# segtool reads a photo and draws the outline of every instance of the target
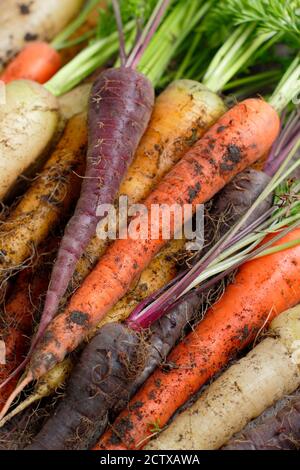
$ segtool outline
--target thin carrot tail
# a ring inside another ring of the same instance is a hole
[[[16,388],[9,397],[6,402],[0,414],[0,420],[1,422],[7,413],[11,405],[15,399],[24,389],[33,379],[33,375],[30,371],[27,376],[24,379]]]
[[[19,366],[0,384],[0,390],[4,388],[7,384],[21,372],[23,371],[29,362],[32,354],[33,350],[30,349],[29,353]]]

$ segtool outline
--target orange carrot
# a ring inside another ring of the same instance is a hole
[[[295,247],[247,262],[240,269],[233,282],[227,289],[223,296],[207,313],[204,319],[171,353],[166,360],[170,367],[165,371],[157,369],[131,401],[127,409],[119,415],[111,430],[104,434],[95,449],[136,449],[144,446],[151,435],[151,429],[164,427],[176,410],[188,400],[201,386],[227,363],[229,359],[253,340],[260,330],[276,316],[285,310],[300,302],[300,244]],[[276,243],[276,245],[300,238],[300,229],[295,229]]]
[[[271,146],[278,134],[280,125],[277,113],[271,106],[261,99],[248,99],[229,110],[191,149],[156,188],[146,200],[145,204],[150,214],[148,228],[150,234],[151,222],[151,204],[178,204],[192,203],[195,210],[197,204],[207,201],[238,173],[262,156]],[[123,240],[118,240],[111,246],[95,268],[75,294],[66,310],[56,317],[49,326],[31,358],[27,376],[15,391],[14,396],[31,380],[39,378],[64,358],[67,353],[75,349],[86,336],[89,330],[98,324],[108,311],[127,291],[133,282],[167,241],[161,238],[152,240],[150,236],[146,240],[142,239],[134,240],[130,238]],[[3,415],[14,397],[11,396]],[[140,220],[138,215],[135,222],[138,224]]]
[[[35,81],[42,84],[46,82],[60,69],[62,62],[60,54],[49,44],[45,42],[32,42],[24,48],[8,66],[0,77],[0,79],[6,83],[19,79],[27,79]]]

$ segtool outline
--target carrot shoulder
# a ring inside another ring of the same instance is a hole
[[[207,201],[238,173],[255,161],[269,149],[278,134],[280,125],[278,115],[272,107],[261,99],[248,99],[228,111],[194,146],[163,180],[145,201],[151,222],[151,204],[192,204],[195,210],[196,205]],[[32,358],[30,372],[34,378],[40,377],[56,363],[60,361],[83,340],[89,330],[99,323],[109,310],[127,291],[133,282],[167,241],[160,239],[134,239],[117,240],[109,249],[72,299],[67,309],[53,320]],[[150,231],[150,221],[147,227]]]
[[[300,244],[292,248],[245,263],[240,269],[233,283],[229,286],[221,299],[210,309],[202,322],[169,354],[167,362],[171,366],[165,371],[157,369],[131,401],[127,410],[121,413],[112,427],[116,432],[108,431],[104,435],[95,449],[135,449],[144,446],[151,435],[150,429],[155,425],[163,428],[177,409],[189,399],[204,383],[226,364],[231,357],[255,338],[260,329],[280,313],[298,303],[300,299],[299,277],[300,273]],[[296,229],[280,240],[279,244],[300,238],[300,229]]]

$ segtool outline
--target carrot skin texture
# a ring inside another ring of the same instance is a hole
[[[60,68],[62,64],[61,56],[56,50],[51,47],[51,45],[45,42],[33,42],[26,46],[11,62],[0,77],[0,80],[4,81],[6,84],[14,80],[22,79],[26,79],[38,82],[38,83],[43,84],[49,80]]]
[[[145,201],[151,220],[151,205],[156,204],[192,203],[194,208],[199,204],[207,201],[238,173],[254,162],[269,149],[279,132],[280,125],[277,113],[270,105],[259,99],[249,99],[237,105],[226,113],[196,144],[170,172]],[[96,267],[72,298],[66,310],[52,321],[47,330],[56,340],[51,343],[41,341],[32,357],[30,370],[36,380],[43,375],[58,362],[62,361],[67,352],[73,351],[86,335],[88,331],[98,324],[108,311],[127,291],[133,282],[167,241],[160,238],[152,240],[149,236],[147,240],[134,240],[130,238],[116,241],[101,259]]]
[[[136,449],[145,445],[150,435],[149,429],[152,423],[158,423],[161,429],[166,424],[177,409],[181,406],[210,378],[227,363],[229,359],[253,340],[262,326],[268,323],[280,313],[300,302],[299,276],[300,272],[300,244],[290,249],[247,262],[240,269],[233,284],[229,286],[223,296],[207,313],[204,319],[168,356],[167,362],[173,365],[168,372],[156,370],[130,402],[129,409],[120,414],[114,426],[121,422],[130,422],[130,430],[125,430],[121,440],[116,444],[116,436],[108,430],[94,449]],[[300,238],[300,229],[295,229],[275,244],[279,244]],[[137,403],[142,405],[135,409]]]
[[[136,151],[140,140],[148,125],[154,104],[154,90],[148,79],[139,73],[127,68],[105,70],[94,83],[90,98],[88,119],[89,123],[89,136],[86,173],[82,185],[81,194],[73,216],[67,225],[53,270],[40,325],[36,338],[33,343],[34,346],[49,323],[55,315],[62,297],[74,272],[77,262],[83,253],[91,238],[96,232],[97,224],[101,218],[97,216],[97,208],[102,204],[113,204],[121,182]]]
[[[210,216],[214,219],[218,221],[218,237],[221,238],[227,231],[231,227],[245,214],[265,188],[271,179],[268,175],[261,171],[256,170],[252,168],[249,168],[236,176],[214,199]],[[271,208],[273,204],[273,194],[271,193],[253,212],[247,220],[247,225],[249,225]]]
[[[300,398],[296,397],[289,404],[285,406],[274,415],[267,418],[261,423],[246,431],[240,433],[231,439],[221,450],[300,450]]]

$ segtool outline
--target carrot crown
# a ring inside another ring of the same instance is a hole
[[[130,62],[134,61],[133,66],[137,66],[138,70],[149,78],[155,87],[172,59],[188,35],[198,26],[211,6],[213,0],[208,1],[200,0],[189,2],[185,0],[174,0],[163,21],[155,34],[151,33],[148,37],[146,48],[141,55],[141,50],[133,46],[136,37],[141,44],[140,18],[135,18],[136,11],[128,9],[128,1],[120,2],[120,16],[122,16],[123,30],[121,37],[122,48],[130,49],[134,48],[131,55]],[[44,86],[56,96],[64,94],[78,84],[95,70],[105,64],[118,52],[120,37],[116,28],[116,22],[112,20],[112,12],[109,8],[106,13],[101,13],[99,17],[99,24],[96,30],[92,31],[93,37],[89,45],[84,49],[71,61],[67,64]],[[158,11],[155,17],[159,17]],[[133,51],[136,56],[134,60]],[[145,28],[143,33],[147,32]],[[117,61],[116,66],[120,64]]]

